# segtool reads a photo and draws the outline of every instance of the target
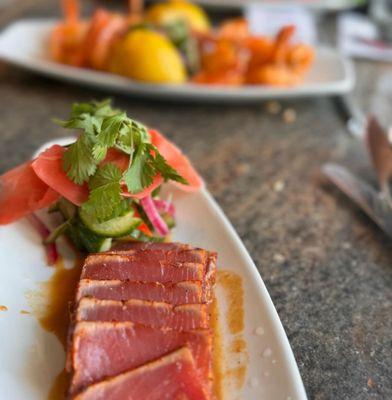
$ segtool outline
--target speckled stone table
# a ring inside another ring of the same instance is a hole
[[[319,400],[356,399],[392,399],[392,245],[385,235],[342,195],[320,178],[319,170],[321,163],[332,160],[348,165],[354,170],[369,175],[366,158],[359,143],[348,135],[332,101],[327,98],[282,102],[282,108],[295,110],[296,119],[288,124],[281,116],[268,112],[268,104],[238,105],[196,105],[141,100],[114,95],[116,106],[125,108],[129,114],[152,126],[158,127],[181,147],[190,157],[206,181],[208,186],[234,225],[256,263],[267,286],[290,340],[309,398]],[[62,130],[51,122],[51,116],[65,117],[72,102],[104,98],[107,94],[46,79],[4,64],[0,62],[0,173],[28,158],[42,142],[64,135]],[[379,81],[392,72],[390,66],[361,61],[357,65],[359,84],[353,95],[355,101],[368,110],[377,111],[385,122],[391,123],[392,101],[380,88]],[[0,22],[3,26],[13,18],[29,15],[48,16],[57,14],[57,2],[38,0],[30,3],[16,1],[14,7],[0,10]]]

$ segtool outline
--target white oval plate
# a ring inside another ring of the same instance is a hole
[[[124,77],[104,72],[72,67],[53,62],[48,57],[48,43],[50,32],[56,22],[52,20],[22,20],[11,25],[0,34],[0,59],[44,75],[89,86],[107,91],[156,98],[207,101],[255,101],[265,99],[294,97],[334,95],[349,92],[353,87],[355,79],[353,67],[350,61],[342,56],[335,50],[328,48],[318,48],[315,62],[305,79],[300,85],[290,88],[284,88],[261,86],[224,87],[188,84],[178,85],[161,85],[136,82]]]
[[[235,272],[242,277],[244,292],[245,329],[242,335],[245,340],[249,357],[245,382],[241,390],[230,390],[224,400],[244,399],[249,400],[306,400],[306,393],[289,343],[277,313],[257,269],[236,232],[208,191],[204,189],[197,193],[187,194],[170,187],[176,207],[178,224],[173,232],[172,240],[187,243],[218,251],[218,268]],[[0,263],[2,274],[0,281],[0,304],[8,307],[8,311],[0,311],[0,399],[25,400],[44,400],[57,374],[63,369],[65,355],[61,345],[55,336],[43,330],[34,316],[21,314],[20,310],[30,310],[25,294],[37,289],[37,284],[50,278],[54,268],[45,266],[45,256],[39,237],[26,221],[22,220],[11,225],[0,227]],[[69,143],[70,138],[64,138],[60,144]],[[46,143],[40,150],[47,148],[51,143]]]
[[[250,4],[269,5],[281,5],[300,6],[312,9],[311,10],[332,12],[341,11],[356,7],[359,3],[364,3],[364,1],[359,0],[311,0],[313,1],[305,0],[257,0],[259,1],[251,0],[193,0],[197,3],[204,6],[225,9],[242,8]]]

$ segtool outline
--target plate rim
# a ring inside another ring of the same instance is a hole
[[[135,96],[178,101],[229,102],[252,102],[264,100],[284,98],[318,97],[323,96],[340,95],[350,92],[355,84],[356,78],[354,66],[351,60],[332,47],[320,46],[315,48],[319,53],[332,54],[340,60],[343,73],[343,79],[317,84],[305,84],[292,88],[284,88],[260,86],[242,86],[238,88],[218,86],[204,87],[189,83],[178,85],[153,84],[137,82],[130,79],[109,73],[69,66],[60,64],[47,59],[36,59],[9,49],[7,45],[7,38],[16,28],[30,24],[45,24],[49,26],[55,23],[59,19],[47,18],[25,18],[13,22],[0,31],[0,59],[23,68],[44,76],[100,90],[124,94],[130,96]]]
[[[278,338],[279,344],[283,349],[286,360],[286,365],[290,366],[289,370],[292,376],[294,385],[296,392],[293,396],[293,399],[300,400],[307,400],[307,395],[299,369],[298,364],[296,360],[287,335],[284,328],[281,320],[262,277],[247,249],[239,235],[230,221],[217,202],[207,188],[203,187],[200,192],[202,196],[204,196],[208,204],[213,210],[224,225],[231,238],[235,241],[237,247],[240,253],[241,257],[248,266],[253,279],[257,286],[258,291],[264,299],[268,308],[268,312],[274,325],[275,330],[279,336]]]
[[[291,1],[282,1],[270,1],[264,4],[268,6],[272,4],[281,5],[286,5],[303,7],[319,12],[334,12],[347,10],[352,9],[355,5],[352,0],[344,0],[344,2],[337,1],[331,0],[320,0],[314,3],[308,2],[305,0],[299,1],[298,5]],[[205,7],[209,8],[225,10],[231,10],[240,9],[246,7],[251,4],[256,2],[253,0],[225,0],[227,4],[219,3],[213,0],[194,0],[195,2]],[[262,6],[263,4],[259,4]]]

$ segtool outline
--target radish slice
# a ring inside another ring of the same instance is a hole
[[[58,145],[54,145],[39,155],[37,159],[32,162],[32,167],[37,176],[50,187],[72,203],[79,206],[87,200],[88,196],[88,188],[86,184],[82,185],[78,185],[69,179],[63,168],[62,158],[65,151],[65,149]]]
[[[203,181],[196,171],[187,157],[183,154],[181,150],[156,130],[149,130],[152,144],[156,146],[161,154],[166,160],[168,164],[176,170],[181,176],[187,180],[189,184],[185,185],[176,182],[172,182],[182,190],[188,192],[197,191],[204,186]]]
[[[142,207],[154,228],[159,235],[164,236],[169,233],[169,229],[165,221],[163,220],[158,211],[151,196],[147,196],[140,200],[140,203]]]
[[[29,215],[28,214],[27,219],[39,234],[43,240],[47,239],[50,235],[50,231],[42,221],[33,213]],[[59,257],[57,247],[55,243],[50,243],[45,245],[46,256],[48,265],[53,266],[57,261]]]
[[[175,208],[173,203],[165,200],[159,199],[153,199],[154,204],[157,209],[160,213],[167,213],[172,217],[174,218],[175,216]]]
[[[0,177],[0,225],[11,223],[39,209],[44,208],[53,204],[61,197],[47,185],[39,179],[32,168],[30,161],[7,172]]]

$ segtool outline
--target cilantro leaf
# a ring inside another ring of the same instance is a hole
[[[104,116],[111,113],[113,111],[111,107],[111,99],[106,99],[100,102],[94,101],[87,103],[74,103],[72,107],[71,118],[75,118],[83,114],[99,115]]]
[[[121,172],[119,168],[114,164],[108,163],[98,169],[96,173],[90,180],[89,184],[89,188],[92,190],[110,183],[119,182],[121,178]]]
[[[54,121],[61,126],[68,129],[80,129],[85,131],[89,135],[94,135],[96,131],[100,131],[102,121],[98,118],[93,115],[89,114],[82,114],[76,117],[73,117],[66,121],[55,119]]]
[[[116,144],[117,148],[118,148],[128,154],[132,155],[135,149],[139,144],[144,143],[150,143],[150,137],[148,132],[145,126],[138,122],[133,120],[128,119],[127,123],[120,132],[120,134]]]
[[[128,202],[121,195],[121,187],[120,182],[121,176],[121,172],[118,167],[113,164],[109,163],[103,166],[98,168],[96,173],[90,180],[89,185],[90,191],[88,200],[82,205],[82,209],[98,221],[100,222],[108,220],[117,216],[124,212],[128,205]]]
[[[102,161],[105,157],[108,149],[114,146],[119,135],[122,126],[127,119],[126,113],[119,113],[121,114],[116,114],[103,119],[100,131],[96,137],[96,142],[92,150],[93,157],[98,161]]]
[[[91,153],[90,149],[91,145],[89,137],[85,135],[81,135],[66,151],[63,156],[63,167],[66,172],[68,177],[77,184],[82,185],[86,181],[95,173],[96,169],[96,163]]]
[[[160,174],[165,181],[172,180],[185,184],[189,183],[173,168],[166,162],[165,158],[161,155],[156,147],[149,143],[140,143],[137,151],[134,156],[130,166],[123,176],[126,185],[130,193],[137,193],[152,184],[155,175]]]
[[[189,184],[187,180],[180,175],[178,173],[175,169],[168,164],[165,158],[161,155],[159,151],[155,146],[149,144],[149,148],[154,152],[155,156],[155,167],[156,171],[160,173],[164,179],[165,181],[172,180],[186,185]]]
[[[136,193],[140,192],[151,184],[155,175],[155,169],[151,163],[151,157],[148,151],[148,148],[146,144],[140,144],[137,151],[134,156],[131,164],[124,174],[123,178],[129,192],[132,193]]]

